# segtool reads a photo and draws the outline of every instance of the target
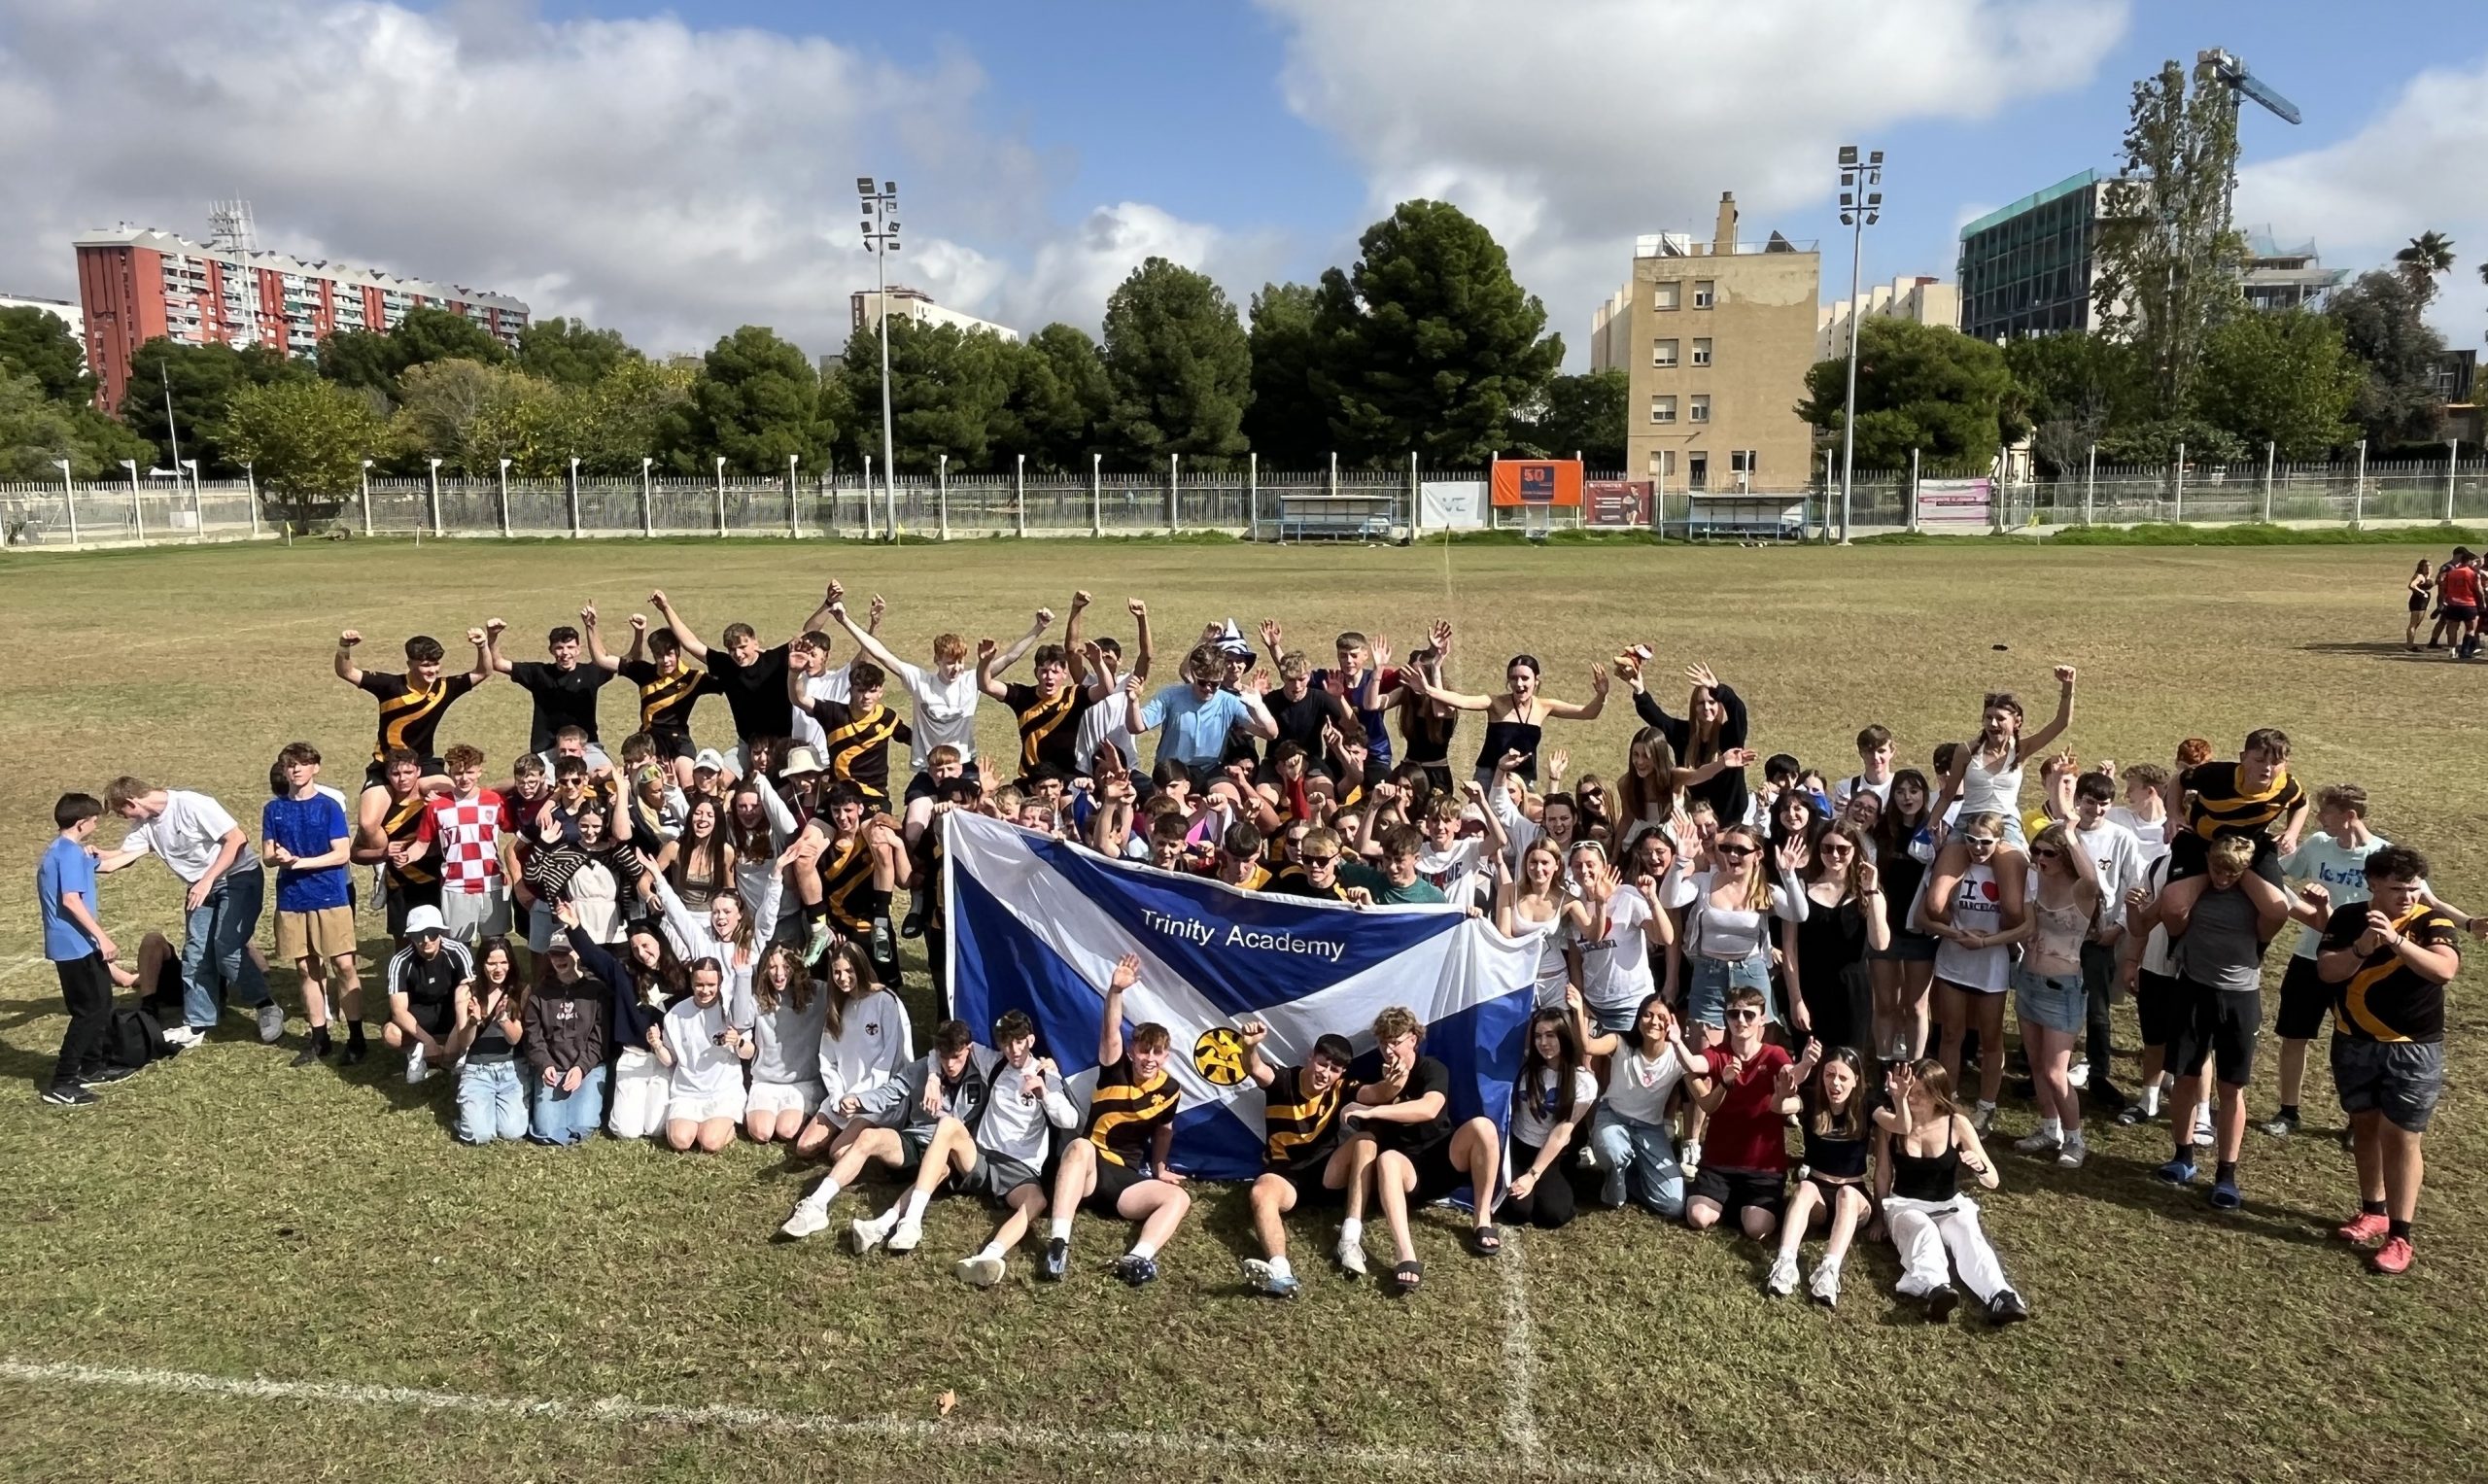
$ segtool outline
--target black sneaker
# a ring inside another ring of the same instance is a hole
[[[1949,1285],[1939,1285],[1925,1294],[1925,1320],[1931,1324],[1947,1324],[1958,1303],[1958,1294]]]
[[[341,1066],[357,1064],[364,1060],[368,1053],[368,1043],[360,1037],[350,1040],[339,1058]]]
[[[80,1074],[78,1081],[81,1085],[90,1087],[117,1083],[135,1076],[141,1068],[108,1064],[93,1070]]]
[[[1060,1282],[1066,1274],[1068,1243],[1066,1239],[1054,1238],[1049,1240],[1040,1260],[1038,1276],[1042,1281]]]
[[[900,929],[900,935],[904,938],[914,940],[921,937],[924,929],[925,914],[921,908],[911,908],[903,919]]]
[[[2030,1311],[2025,1301],[2015,1292],[2007,1290],[1998,1294],[1988,1304],[1989,1321],[1997,1327],[2027,1321],[2030,1317]]]
[[[57,1106],[82,1107],[96,1104],[100,1100],[81,1084],[72,1082],[55,1084],[46,1088],[40,1095],[42,1102]]]

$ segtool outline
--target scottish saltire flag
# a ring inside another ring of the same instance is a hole
[[[1139,955],[1139,983],[1124,997],[1125,1028],[1154,1019],[1173,1032],[1169,1068],[1183,1088],[1173,1163],[1190,1175],[1215,1180],[1249,1180],[1261,1169],[1263,1098],[1220,1032],[1256,1018],[1270,1027],[1262,1053],[1275,1064],[1301,1064],[1318,1035],[1340,1033],[1370,1061],[1373,1018],[1388,1005],[1407,1005],[1426,1026],[1421,1049],[1449,1066],[1455,1120],[1484,1115],[1504,1127],[1532,1002],[1537,948],[1503,939],[1490,924],[1451,906],[1366,908],[1244,891],[1220,882],[1113,859],[992,819],[952,810],[946,816],[950,1011],[986,1040],[995,1017],[1016,1007],[1035,1020],[1041,1053],[1054,1057],[1083,1100],[1093,1086],[1104,991],[1121,955]]]

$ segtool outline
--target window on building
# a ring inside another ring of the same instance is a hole
[[[1688,452],[1687,461],[1686,487],[1691,490],[1705,490],[1708,486],[1708,457],[1705,451],[1696,450]]]
[[[1713,306],[1715,299],[1715,280],[1696,280],[1693,284],[1692,306],[1697,309],[1706,309]]]
[[[1672,311],[1679,308],[1681,281],[1672,280],[1653,284],[1653,309],[1661,311]]]
[[[1678,341],[1675,339],[1653,340],[1652,363],[1654,367],[1675,367],[1678,361]]]
[[[1758,458],[1758,451],[1750,450],[1739,450],[1731,452],[1731,471],[1740,474],[1751,474],[1757,471]]]
[[[1697,338],[1692,341],[1691,354],[1691,364],[1698,366],[1705,366],[1711,363],[1712,356],[1712,341],[1708,338]]]
[[[1688,417],[1691,422],[1697,424],[1707,424],[1710,419],[1710,397],[1707,395],[1696,395],[1689,397]]]
[[[1653,396],[1650,406],[1650,419],[1653,424],[1665,425],[1674,424],[1676,420],[1676,398],[1672,396]]]
[[[1648,452],[1647,472],[1652,476],[1664,479],[1673,478],[1676,472],[1676,452],[1672,449],[1654,449]]]

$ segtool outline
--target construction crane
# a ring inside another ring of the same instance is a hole
[[[2295,125],[2301,122],[2300,111],[2295,104],[2266,86],[2251,74],[2245,63],[2224,50],[2211,49],[2198,52],[2197,65],[2211,68],[2214,77],[2238,94],[2255,102],[2286,122]]]

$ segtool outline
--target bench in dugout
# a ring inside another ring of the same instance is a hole
[[[1688,511],[1682,529],[1687,539],[1777,540],[1801,541],[1806,535],[1806,500],[1802,495],[1712,494],[1695,493],[1687,496]]]
[[[1396,494],[1281,496],[1277,524],[1280,542],[1320,538],[1387,541],[1393,538],[1400,498]]]

